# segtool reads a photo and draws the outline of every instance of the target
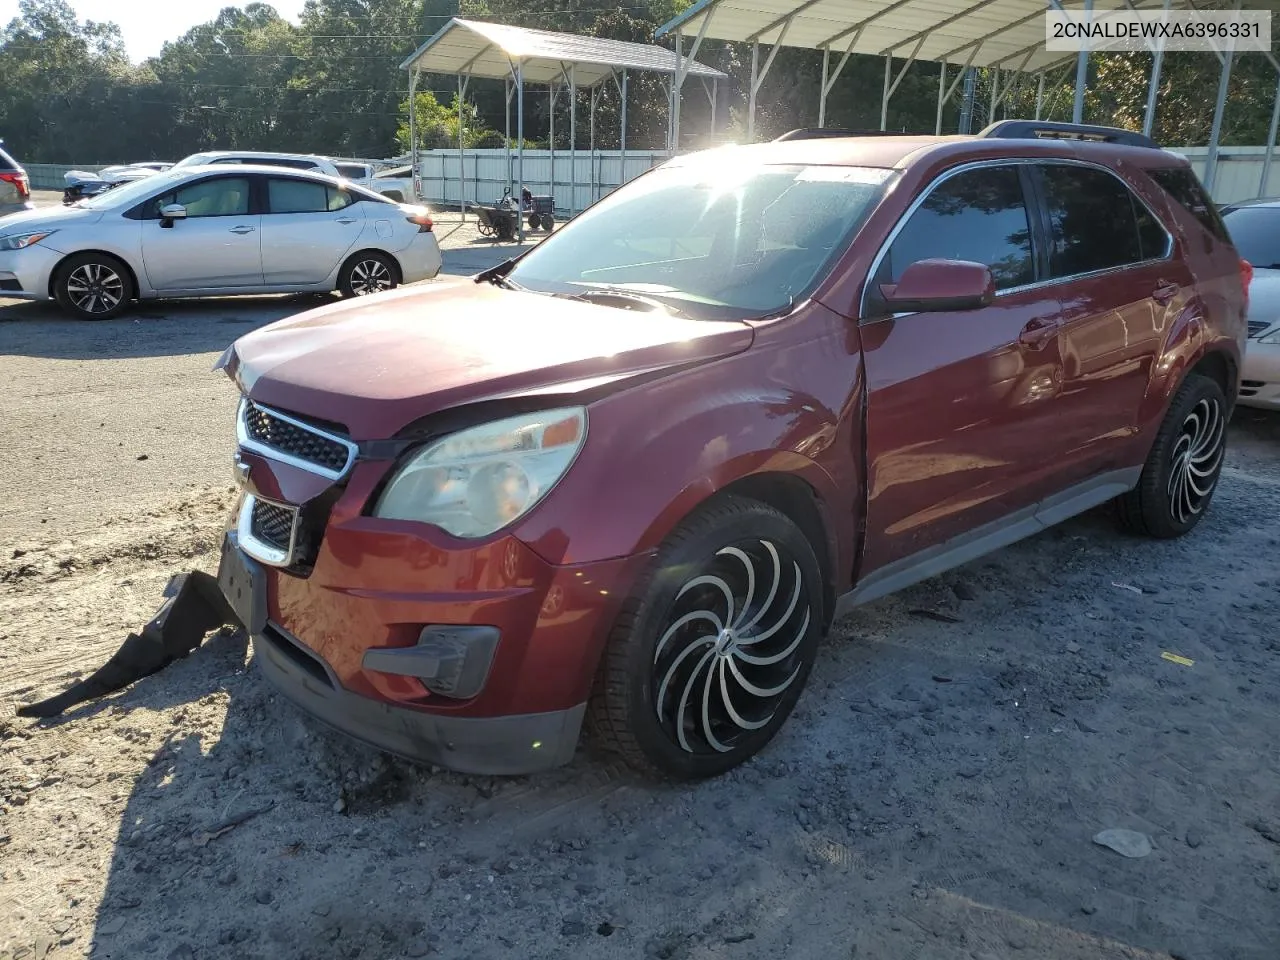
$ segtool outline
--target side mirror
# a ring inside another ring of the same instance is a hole
[[[182,204],[174,203],[164,205],[160,210],[161,224],[162,227],[171,228],[176,220],[187,218],[187,212],[185,208]]]
[[[995,297],[995,284],[989,268],[982,264],[968,261],[937,259],[928,259],[915,262],[906,268],[896,284],[880,284],[879,291],[890,312],[930,312],[971,310],[989,305]]]

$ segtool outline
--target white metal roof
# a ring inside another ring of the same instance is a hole
[[[658,38],[680,29],[687,38],[703,33],[704,38],[810,49],[830,49],[833,54],[856,53],[907,58],[963,64],[974,54],[970,65],[1032,71],[1076,59],[1074,54],[1045,50],[1045,13],[1053,4],[1046,0],[798,0],[698,0],[690,8],[657,30]],[[1096,0],[1094,9],[1161,8],[1163,0]],[[1194,0],[1176,0],[1172,6],[1190,6]],[[1066,0],[1072,8],[1082,6],[1080,0]],[[1200,2],[1201,10],[1215,4]]]
[[[417,69],[425,73],[457,74],[494,79],[511,77],[514,62],[522,61],[525,82],[548,83],[562,81],[572,65],[576,84],[585,87],[593,86],[622,69],[656,73],[675,74],[676,59],[675,52],[660,46],[545,31],[501,24],[454,18],[401,64],[404,69]],[[725,73],[686,58],[689,76],[720,80],[728,79]]]

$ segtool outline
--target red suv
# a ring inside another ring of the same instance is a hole
[[[717,775],[768,744],[799,699],[821,639],[837,615],[1112,500],[1125,527],[1157,538],[1184,535],[1204,516],[1218,479],[1245,331],[1246,272],[1186,161],[1124,131],[1016,122],[997,124],[975,137],[804,137],[679,157],[621,188],[522,256],[475,277],[324,307],[241,337],[221,361],[241,389],[238,471],[246,488],[219,569],[223,590],[251,633],[262,669],[285,696],[332,726],[392,752],[467,772],[525,774],[567,762],[586,719],[602,743],[639,768],[678,778]]]

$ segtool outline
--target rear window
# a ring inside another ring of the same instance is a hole
[[[336,164],[336,168],[341,176],[348,179],[362,179],[366,177],[367,173],[366,169],[363,165],[349,164]]]
[[[1223,218],[1231,239],[1240,256],[1256,267],[1266,269],[1280,269],[1280,209],[1264,206],[1247,206],[1228,210]]]
[[[1148,175],[1190,213],[1211,233],[1220,240],[1230,243],[1230,238],[1214,204],[1192,170],[1184,167],[1148,169]]]
[[[7,171],[15,171],[20,169],[20,165],[4,150],[0,148],[0,170]]]

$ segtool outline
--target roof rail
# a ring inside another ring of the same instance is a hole
[[[977,134],[979,138],[1033,139],[1037,138],[1078,140],[1096,142],[1102,142],[1156,149],[1162,149],[1156,141],[1145,135],[1120,128],[1070,123],[1028,120],[1006,120],[991,124]]]
[[[804,128],[793,130],[775,138],[773,142],[782,142],[800,140],[828,138],[843,138],[869,136],[892,136],[897,134],[878,130],[860,130],[818,127],[819,128]]]

